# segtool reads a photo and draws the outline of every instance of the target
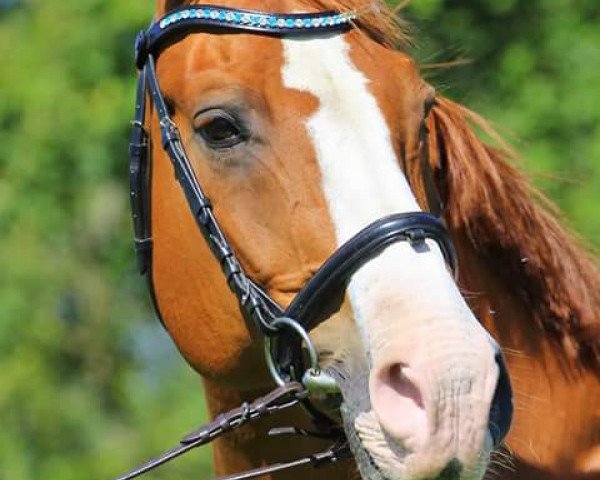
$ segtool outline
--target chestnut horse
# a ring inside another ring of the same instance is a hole
[[[358,27],[343,34],[294,39],[245,34],[193,33],[167,45],[157,60],[158,80],[193,166],[214,205],[215,214],[247,272],[281,305],[287,305],[327,257],[361,228],[386,214],[439,208],[457,246],[461,271],[458,286],[452,279],[434,242],[419,250],[407,243],[392,245],[352,276],[342,307],[310,333],[323,366],[339,380],[344,401],[340,410],[357,462],[310,472],[311,478],[346,478],[358,468],[365,479],[480,479],[489,466],[489,478],[532,480],[600,478],[599,341],[600,276],[593,263],[540,202],[545,203],[510,163],[508,149],[488,147],[474,133],[475,126],[493,133],[482,119],[461,106],[439,96],[421,77],[414,61],[394,48],[405,36],[385,5],[353,0],[225,0],[225,6],[275,12],[358,11]],[[161,145],[156,111],[151,109],[147,125],[152,141],[151,208],[154,245],[151,275],[158,309],[166,327],[185,359],[202,375],[209,412],[213,416],[269,391],[273,384],[264,363],[261,337],[246,321],[195,224]],[[220,475],[241,471],[319,449],[323,444],[313,438],[270,439],[265,433],[274,426],[306,424],[302,411],[296,410],[243,428],[214,442],[215,469]],[[498,376],[494,343],[485,329],[502,345],[515,391],[515,418],[505,448],[490,459],[489,414]],[[189,2],[157,0],[156,18]],[[307,472],[295,471],[284,478],[298,479]],[[440,198],[430,195],[432,183]]]

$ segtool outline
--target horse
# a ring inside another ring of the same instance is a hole
[[[397,47],[408,39],[403,27],[384,3],[349,0],[223,0],[212,18],[217,26],[196,32],[183,31],[161,46],[155,62],[159,87],[143,103],[148,118],[137,124],[148,133],[151,235],[138,245],[150,260],[144,266],[161,320],[187,363],[200,374],[211,417],[267,393],[274,383],[264,360],[264,338],[239,305],[213,256],[216,247],[223,265],[234,255],[263,294],[285,309],[322,270],[327,259],[387,215],[439,211],[454,243],[461,272],[453,278],[442,234],[426,236],[426,225],[380,250],[344,279],[341,297],[325,308],[305,339],[322,368],[340,387],[342,403],[331,403],[331,395],[316,396],[312,410],[343,427],[356,461],[310,471],[311,478],[346,478],[359,472],[366,479],[481,479],[489,469],[489,479],[600,479],[600,333],[597,309],[600,305],[599,272],[578,241],[560,225],[551,207],[512,164],[513,154],[481,116],[439,95],[421,76],[417,63]],[[294,453],[306,455],[326,445],[318,436],[300,435],[287,439],[266,435],[273,428],[292,424],[305,433],[313,427],[305,412],[297,406],[218,438],[213,444],[215,471],[222,476],[276,462]],[[288,19],[303,29],[319,11],[349,12],[339,22],[350,20],[354,28],[302,37],[219,30],[218,21],[244,21],[225,8],[309,14],[306,18]],[[173,145],[169,121],[176,124],[191,165],[207,193],[227,244],[207,245],[193,215],[206,214],[208,205],[201,197],[192,215],[162,145]],[[185,0],[157,0],[155,17],[169,24],[199,13]],[[492,453],[500,424],[510,422],[506,399],[509,388],[502,381],[505,362],[514,387],[515,412],[506,444]],[[479,139],[476,131],[481,128],[497,141],[492,147]],[[307,473],[299,470],[271,477],[297,479]],[[228,278],[240,274],[235,265],[228,270]]]

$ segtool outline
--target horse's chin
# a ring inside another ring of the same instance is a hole
[[[376,463],[371,455],[364,446],[354,425],[354,420],[356,417],[356,413],[349,410],[344,403],[341,408],[341,412],[344,420],[344,427],[348,441],[362,479],[363,480],[391,480],[382,471]]]

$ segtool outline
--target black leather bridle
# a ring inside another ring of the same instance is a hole
[[[145,125],[148,93],[159,120],[162,146],[170,158],[178,181],[198,226],[221,268],[231,290],[236,296],[243,313],[265,337],[267,346],[266,355],[271,372],[279,386],[269,395],[219,416],[212,422],[182,439],[179,446],[124,476],[120,480],[133,478],[199,445],[207,443],[223,433],[262,416],[301,403],[310,414],[317,430],[313,435],[334,439],[331,449],[291,462],[263,468],[226,478],[231,479],[248,478],[309,463],[317,466],[334,462],[350,454],[341,428],[312,405],[309,398],[314,393],[340,395],[336,382],[319,368],[316,353],[307,333],[339,308],[348,282],[353,273],[394,243],[406,241],[416,246],[431,238],[438,244],[450,268],[456,270],[456,256],[453,244],[443,224],[437,216],[425,212],[398,213],[379,219],[362,230],[333,253],[299,292],[287,308],[280,306],[246,274],[218,223],[209,200],[205,195],[184,148],[178,129],[172,120],[159,86],[155,68],[155,60],[162,50],[185,34],[196,32],[223,33],[250,33],[281,37],[303,37],[342,33],[353,27],[358,15],[351,13],[325,12],[305,14],[278,14],[234,9],[209,5],[194,5],[171,12],[140,33],[136,40],[136,65],[140,72],[137,87],[135,110],[130,146],[130,191],[136,250],[140,272],[147,277],[152,292],[152,241],[150,195],[151,168],[148,131]],[[307,366],[303,351],[307,348],[311,361]],[[309,434],[293,428],[294,433]]]

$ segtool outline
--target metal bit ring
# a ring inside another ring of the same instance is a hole
[[[286,328],[293,330],[304,342],[308,351],[310,362],[310,366],[304,373],[301,379],[284,379],[273,357],[271,347],[271,339],[265,336],[265,355],[268,368],[273,378],[278,385],[282,386],[291,380],[296,380],[302,383],[309,393],[321,396],[335,394],[339,394],[339,386],[334,378],[325,372],[321,370],[318,361],[318,355],[315,347],[305,329],[296,321],[287,317],[281,317],[273,321],[271,325],[279,330]]]
[[[310,370],[316,373],[320,373],[320,368],[318,362],[318,355],[315,347],[306,331],[299,323],[292,319],[287,317],[281,317],[271,321],[271,326],[279,330],[286,328],[293,330],[304,342],[309,353],[310,365]],[[265,355],[267,366],[273,378],[278,385],[282,386],[289,382],[287,382],[283,379],[272,354],[271,347],[271,337],[265,337]]]

